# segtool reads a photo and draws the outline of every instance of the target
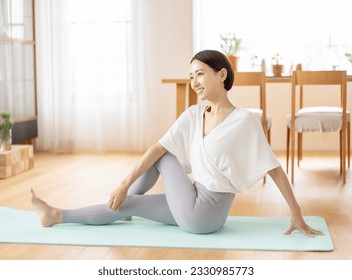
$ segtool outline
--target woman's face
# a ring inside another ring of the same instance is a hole
[[[206,64],[198,60],[193,60],[190,66],[190,71],[191,87],[197,94],[201,100],[207,100],[211,101],[217,97],[220,91],[224,91],[224,81],[226,78],[226,70],[222,69],[217,72]]]

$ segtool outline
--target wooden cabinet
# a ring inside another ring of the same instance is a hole
[[[12,131],[13,143],[28,143],[38,136],[37,121],[37,105],[36,82],[36,70],[35,57],[36,53],[35,38],[34,0],[0,0],[0,111],[10,111],[15,123]]]

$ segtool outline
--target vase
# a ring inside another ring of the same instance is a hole
[[[273,64],[272,67],[273,76],[276,77],[281,77],[283,72],[283,65],[277,64]]]
[[[238,70],[238,63],[239,57],[237,56],[228,56],[228,58],[230,61],[232,65],[234,72],[237,72]]]
[[[12,133],[11,129],[9,130],[0,130],[0,152],[8,151],[11,150],[12,140]]]

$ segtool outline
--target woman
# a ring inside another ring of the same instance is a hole
[[[251,186],[256,181],[268,173],[272,178],[287,202],[292,213],[291,225],[286,234],[290,234],[295,229],[310,237],[323,233],[308,226],[303,219],[299,205],[296,201],[287,177],[267,142],[260,123],[254,115],[246,110],[234,107],[228,98],[227,93],[233,85],[234,73],[228,60],[222,53],[212,50],[206,50],[198,53],[192,58],[190,68],[191,85],[201,101],[207,101],[208,105],[200,104],[191,107],[183,113],[165,135],[144,154],[139,162],[111,195],[108,204],[90,206],[78,209],[60,209],[52,207],[43,201],[32,191],[32,202],[39,215],[43,226],[51,226],[61,223],[81,223],[98,225],[111,223],[129,216],[138,216],[167,224],[176,225],[188,232],[201,234],[215,232],[224,225],[230,208],[236,194]],[[163,178],[165,194],[143,195],[155,184],[160,174]],[[194,179],[193,183],[187,174],[191,172]]]

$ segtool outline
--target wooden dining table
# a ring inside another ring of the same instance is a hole
[[[176,117],[179,117],[185,109],[192,105],[197,104],[197,95],[191,87],[191,83],[190,79],[185,79],[165,78],[167,79],[162,79],[162,83],[175,84],[176,86]],[[283,76],[279,77],[267,76],[266,79],[266,83],[291,83],[291,76]],[[347,76],[347,82],[352,82],[352,76]]]

